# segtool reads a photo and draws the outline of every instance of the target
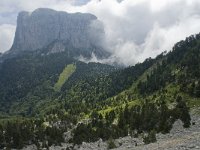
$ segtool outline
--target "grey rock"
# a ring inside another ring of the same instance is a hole
[[[33,13],[23,11],[19,13],[17,20],[17,27],[13,44],[10,51],[12,52],[23,51],[31,51],[38,50],[44,48],[49,48],[49,54],[52,53],[61,52],[65,50],[74,49],[97,51],[97,47],[101,52],[103,49],[103,44],[105,34],[104,33],[104,29],[102,23],[98,20],[96,16],[86,13],[70,13],[43,8],[39,8],[32,12]],[[51,44],[50,49],[48,46]]]
[[[29,145],[21,149],[24,150],[37,150],[37,146],[33,144],[34,145]]]
[[[167,150],[199,150],[200,148],[200,141],[199,143],[200,135],[200,119],[199,115],[192,115],[192,120],[195,120],[196,123],[189,128],[185,129],[182,127],[183,123],[179,120],[178,120],[174,123],[173,128],[170,133],[164,135],[160,133],[156,135],[157,139],[157,142],[146,145],[144,143],[142,137],[134,138],[130,136],[122,137],[124,138],[115,139],[114,142],[117,147],[115,150]],[[50,149],[53,150],[65,149],[70,147],[71,149],[76,150],[107,150],[108,144],[107,146],[107,142],[102,140],[102,139],[97,140],[99,141],[88,143],[84,142],[80,145],[75,145],[73,148],[73,145],[68,143],[62,144],[62,146],[51,146]],[[65,133],[65,135],[69,134],[70,133]],[[29,147],[28,149],[32,148],[33,147]]]
[[[196,145],[192,144],[187,147],[191,149],[194,148],[196,147],[194,146]]]
[[[61,42],[55,42],[51,47],[49,50],[48,54],[56,53],[65,51],[65,45]]]
[[[200,149],[200,147],[198,146],[194,147],[197,149]]]
[[[63,134],[65,142],[68,143],[71,138],[72,138],[72,134],[71,131],[67,131],[69,132],[66,132]]]

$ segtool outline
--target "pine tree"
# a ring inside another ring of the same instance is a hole
[[[176,111],[178,114],[177,113],[178,117],[178,118],[182,120],[184,124],[183,126],[185,127],[189,127],[191,123],[190,122],[191,120],[189,112],[189,108],[187,106],[185,102],[182,98],[181,96],[178,96],[176,100],[177,104],[175,108],[177,111]]]

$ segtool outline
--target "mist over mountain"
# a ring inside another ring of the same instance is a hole
[[[15,35],[14,42],[11,48],[10,53],[16,53],[24,51],[33,51],[43,49],[47,49],[48,53],[53,53],[65,51],[69,51],[69,53],[74,53],[76,50],[76,54],[71,55],[72,57],[82,55],[88,58],[93,53],[99,57],[104,57],[109,55],[104,49],[103,44],[104,36],[104,30],[103,26],[96,16],[86,13],[71,13],[61,12],[50,9],[43,8],[39,8],[32,12],[26,12],[24,11],[19,13],[17,20],[17,27]]]
[[[107,1],[103,0],[71,0],[81,12],[87,12],[95,6],[95,15],[89,13],[72,13],[44,8],[37,7],[34,11],[23,11],[18,14],[16,31],[13,44],[9,51],[0,54],[0,149],[28,149],[32,150],[43,149],[51,149],[84,150],[95,149],[104,150],[117,148],[122,149],[199,149],[200,130],[200,33],[196,32],[200,21],[194,20],[199,23],[194,27],[191,20],[187,18],[181,18],[183,22],[190,20],[188,24],[184,22],[182,27],[173,24],[182,14],[182,7],[179,15],[174,16],[170,5],[163,5],[163,11],[157,10],[161,5],[150,5],[157,3],[156,0],[111,0]],[[185,28],[192,35],[176,43],[169,52],[164,50],[170,48],[175,39],[183,38]],[[162,15],[170,13],[173,17],[168,19]],[[149,57],[160,52],[161,47],[163,52],[153,58]],[[53,0],[54,5],[64,0]],[[35,0],[31,5],[44,0]],[[0,33],[0,43],[3,36]],[[6,36],[3,43],[7,43]],[[81,9],[87,6],[86,11]],[[46,5],[50,0],[45,0]],[[133,66],[125,67],[133,63]],[[7,32],[6,27],[3,34]],[[177,35],[184,32],[182,36]],[[172,40],[172,33],[175,38]],[[197,34],[192,34],[191,30]],[[152,148],[153,143],[156,148]]]
[[[121,1],[113,0],[66,0],[36,0],[30,4],[27,0],[14,1],[12,0],[8,0],[4,1],[0,1],[0,52],[4,52],[10,49],[13,42],[16,25],[17,13],[24,10],[31,12],[38,8],[50,8],[55,10],[73,13],[78,12],[94,14],[103,23],[106,36],[106,41],[109,48],[109,52],[113,55],[112,59],[125,65],[133,65],[144,60],[149,57],[155,57],[165,50],[170,51],[173,46],[176,42],[185,39],[188,35],[199,33],[200,23],[200,16],[199,18],[200,10],[200,0],[133,0],[125,0]],[[104,61],[112,61],[110,59]]]

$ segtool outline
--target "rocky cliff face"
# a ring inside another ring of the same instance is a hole
[[[32,51],[44,48],[51,47],[49,50],[50,53],[60,52],[65,50],[80,49],[83,51],[98,51],[96,50],[98,47],[100,55],[104,55],[103,51],[102,44],[104,37],[104,30],[101,24],[94,15],[90,14],[76,13],[71,14],[69,13],[56,11],[49,9],[41,8],[36,10],[31,13],[27,12],[20,12],[18,16],[17,23],[17,27],[15,35],[14,42],[12,46],[11,51],[15,52],[20,51]]]

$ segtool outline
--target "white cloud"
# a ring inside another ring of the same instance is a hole
[[[2,24],[4,25],[0,25],[0,52],[6,52],[4,51],[9,50],[12,44],[14,36],[13,36],[15,32],[15,26],[7,24]]]
[[[170,50],[175,43],[183,39],[187,36],[200,32],[200,0],[124,0],[120,2],[116,0],[92,0],[86,4],[80,6],[75,4],[82,4],[83,1],[87,2],[89,0],[35,0],[31,3],[26,0],[15,1],[11,0],[0,0],[0,25],[3,21],[8,24],[9,20],[4,18],[11,18],[10,23],[13,23],[13,14],[17,14],[19,11],[24,10],[31,11],[39,7],[46,7],[69,12],[87,12],[95,14],[103,23],[105,27],[107,45],[109,51],[113,53],[112,60],[118,57],[118,61],[126,65],[132,65],[139,61],[143,61],[146,57],[153,57],[165,50]],[[0,51],[8,49],[7,47],[0,45]],[[11,40],[12,40],[12,36],[7,32]],[[0,39],[3,37],[0,33]]]

